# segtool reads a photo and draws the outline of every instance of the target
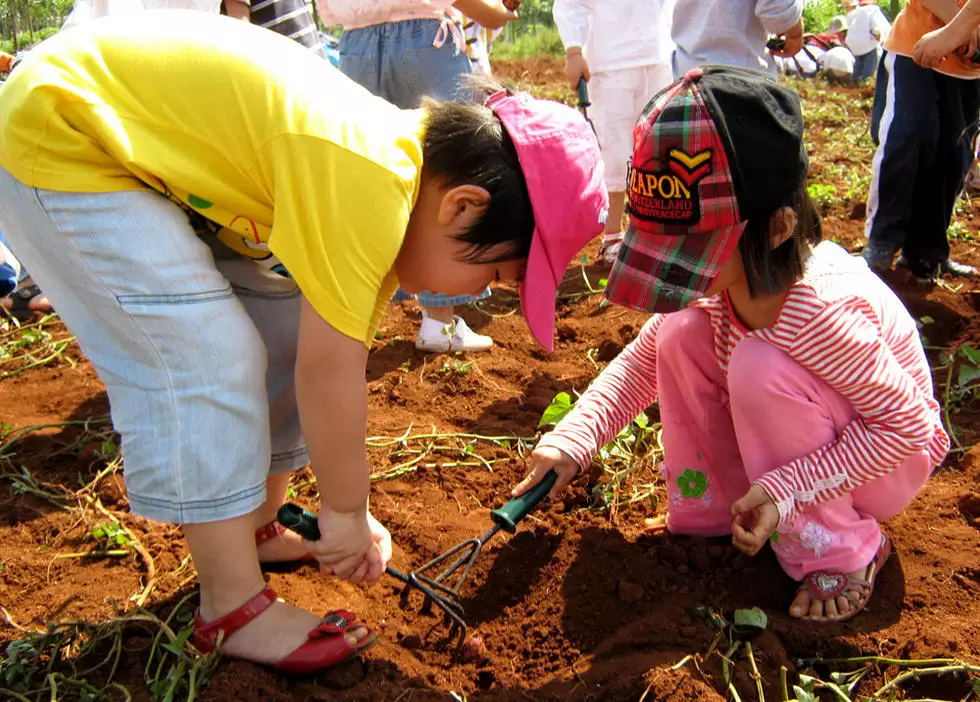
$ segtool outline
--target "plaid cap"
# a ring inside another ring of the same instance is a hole
[[[629,226],[605,290],[610,301],[639,310],[662,313],[677,311],[703,296],[736,247],[749,217],[800,188],[808,166],[803,140],[803,120],[799,97],[764,73],[736,67],[710,66],[694,69],[653,98],[642,113],[634,130],[634,149],[628,181]]]

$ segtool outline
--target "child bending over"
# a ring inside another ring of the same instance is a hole
[[[831,242],[820,242],[820,223],[803,184],[807,169],[800,102],[797,95],[759,72],[713,66],[692,70],[648,105],[636,128],[629,194],[630,227],[621,257],[611,272],[607,294],[613,302],[655,313],[636,338],[600,375],[565,419],[537,445],[532,457],[532,473],[513,490],[520,495],[552,468],[560,475],[551,495],[557,495],[634,416],[659,398],[665,453],[663,467],[668,497],[666,528],[674,534],[731,535],[736,548],[752,556],[770,542],[784,571],[800,583],[790,615],[820,621],[844,621],[864,607],[891,546],[879,523],[905,508],[949,449],[916,324],[894,293],[860,260]]]
[[[195,646],[209,652],[222,640],[223,654],[295,672],[316,672],[358,653],[375,639],[348,611],[319,617],[278,600],[263,578],[259,562],[315,558],[323,570],[356,583],[377,581],[391,555],[390,535],[368,512],[370,476],[364,441],[367,422],[366,360],[378,324],[396,287],[456,294],[479,292],[495,279],[519,279],[526,322],[543,345],[553,346],[555,290],[573,254],[601,231],[607,202],[597,141],[585,120],[572,108],[487,86],[474,86],[486,102],[428,102],[420,109],[403,110],[373,96],[306,48],[265,29],[226,17],[161,11],[99,20],[57,35],[34,50],[4,87],[0,113],[0,227],[50,297],[107,388],[115,428],[121,433],[128,496],[133,514],[181,525],[200,578],[201,596],[195,627]],[[304,542],[274,521],[292,472],[309,463],[321,495],[319,542]],[[192,229],[187,211],[221,225],[220,240]]]

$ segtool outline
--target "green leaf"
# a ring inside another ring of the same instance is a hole
[[[641,429],[646,429],[649,424],[649,420],[647,416],[643,411],[634,418],[633,422]]]
[[[707,622],[719,630],[724,630],[728,625],[727,620],[711,608],[706,606],[700,606],[692,609],[688,612],[691,617],[696,619],[700,619]]]
[[[557,424],[562,419],[571,411],[573,405],[570,395],[565,392],[560,392],[554,398],[551,403],[544,411],[538,424],[538,428],[545,426]]]
[[[815,695],[794,684],[793,689],[796,696],[796,702],[817,702]]]
[[[610,302],[608,298],[603,298],[599,304],[599,309],[602,309],[606,307],[610,304]]]
[[[598,282],[598,287],[603,288],[607,287],[608,283],[608,279],[606,278],[600,278]]]
[[[975,365],[980,365],[980,351],[969,345],[964,345],[960,350],[966,358],[967,358]]]
[[[980,377],[980,368],[973,366],[963,365],[959,367],[958,382],[959,387],[963,387]]]
[[[936,320],[930,316],[926,315],[922,317],[921,317],[919,321],[924,325],[932,324]]]
[[[583,254],[580,258],[580,263],[583,267],[584,266],[588,265],[589,261],[589,260],[588,256]]]
[[[766,629],[768,625],[768,618],[765,612],[759,607],[754,607],[749,609],[737,609],[734,613],[734,626],[740,628],[762,630]]]
[[[972,690],[975,695],[980,696],[980,678],[973,678],[971,686],[972,686]]]

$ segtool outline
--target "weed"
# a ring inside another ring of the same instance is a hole
[[[75,361],[64,354],[76,339],[65,331],[53,331],[49,328],[59,319],[55,314],[48,314],[38,321],[30,324],[22,325],[10,316],[0,319],[0,377],[12,377],[33,368],[47,365],[59,360],[64,361],[73,366]]]
[[[638,468],[647,466],[662,450],[659,439],[659,424],[651,424],[646,414],[641,412],[611,441],[599,450],[598,463],[606,479],[597,483],[592,489],[591,502],[593,508],[610,513],[610,518],[614,519],[619,508],[649,499],[656,506],[657,481],[641,484],[628,484],[628,479]],[[568,393],[561,392],[556,394],[549,406],[545,409],[538,424],[539,428],[558,424],[574,408],[574,402]]]
[[[0,657],[0,697],[31,702],[65,699],[58,694],[71,690],[70,697],[88,701],[134,698],[129,690],[115,680],[124,650],[124,641],[136,630],[150,631],[153,638],[143,678],[154,702],[193,701],[208,681],[220,657],[218,653],[203,655],[190,642],[193,632],[193,610],[188,602],[193,595],[188,595],[175,606],[165,620],[138,606],[125,615],[117,613],[106,622],[95,624],[79,621],[51,623],[42,631],[21,630],[25,635],[8,643],[4,656]]]
[[[977,240],[977,233],[973,232],[961,221],[956,221],[951,224],[947,231],[947,236],[949,239],[953,239],[965,242],[972,242]]]
[[[444,360],[439,370],[441,373],[446,374],[466,375],[470,373],[474,365],[473,361],[465,362],[458,358]]]
[[[112,522],[99,523],[91,529],[90,535],[98,544],[107,548],[118,547],[127,547],[131,545],[132,541],[127,533],[118,523]]]
[[[808,193],[816,205],[822,209],[826,209],[832,206],[837,200],[837,191],[835,187],[829,184],[813,183],[807,186]]]

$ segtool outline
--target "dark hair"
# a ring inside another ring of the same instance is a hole
[[[819,214],[805,187],[802,183],[796,191],[777,199],[768,210],[749,215],[747,223],[738,243],[750,295],[775,293],[785,289],[803,276],[812,245],[817,244],[823,238]],[[777,211],[786,206],[792,207],[796,215],[796,226],[792,236],[777,247],[771,247],[770,220]]]
[[[438,101],[427,99],[423,103],[427,112],[423,139],[423,174],[445,186],[474,185],[489,191],[490,201],[485,213],[469,230],[458,235],[457,239],[469,245],[462,261],[473,263],[491,263],[526,258],[529,254],[534,227],[534,216],[526,183],[513,142],[499,119],[490,108],[483,106],[484,99],[498,90],[514,91],[494,81],[478,77],[465,77],[462,89],[473,92],[473,100]],[[503,251],[490,258],[484,258],[489,250],[501,244],[507,245]]]

